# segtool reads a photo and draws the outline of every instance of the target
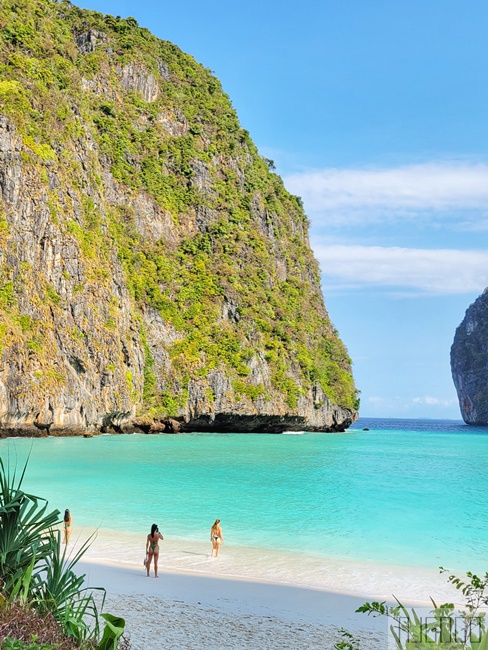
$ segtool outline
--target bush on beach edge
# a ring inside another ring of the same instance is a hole
[[[125,625],[124,619],[110,614],[102,613],[105,597],[105,589],[85,587],[85,575],[77,575],[75,567],[90,545],[92,538],[87,539],[73,556],[67,552],[67,545],[62,544],[60,531],[54,527],[61,523],[59,510],[50,510],[48,502],[41,497],[27,493],[22,488],[28,464],[28,458],[20,474],[0,457],[0,643],[3,650],[29,650],[55,648],[66,650],[76,648],[106,650],[125,649],[131,647],[123,636]],[[102,602],[99,609],[93,594],[98,591],[102,593]],[[101,618],[105,624],[103,631]]]

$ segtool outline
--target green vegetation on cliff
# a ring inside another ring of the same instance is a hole
[[[134,369],[122,370],[122,357],[107,364],[106,371],[125,377],[124,396],[138,405],[139,412],[155,416],[182,414],[187,406],[189,382],[219,368],[229,378],[236,397],[266,403],[281,395],[291,413],[301,398],[319,384],[331,403],[353,411],[359,405],[347,352],[330,322],[323,303],[318,266],[308,245],[308,224],[300,199],[289,194],[239,123],[229,99],[212,73],[171,43],[156,38],[132,18],[122,19],[80,9],[63,0],[2,0],[0,14],[0,113],[6,116],[22,140],[21,157],[24,177],[42,186],[49,221],[44,227],[77,246],[81,275],[64,266],[64,277],[52,282],[23,260],[23,271],[12,272],[8,253],[0,256],[0,301],[3,350],[17,347],[37,358],[36,370],[47,384],[62,383],[64,372],[50,362],[48,332],[57,313],[68,310],[73,297],[113,293],[113,265],[121,265],[145,362],[140,382]],[[144,315],[148,308],[156,311],[171,334],[164,343],[166,358],[164,372],[156,362]],[[119,296],[100,307],[97,339],[101,349],[119,327]],[[4,204],[0,224],[0,250],[8,251],[13,218]],[[25,313],[19,301],[24,291],[39,295],[35,318]],[[88,332],[72,326],[71,337],[80,352]],[[252,376],[255,359],[270,372]],[[212,403],[212,390],[207,387],[206,400]]]

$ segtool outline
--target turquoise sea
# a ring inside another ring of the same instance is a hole
[[[143,534],[155,521],[168,538],[207,541],[210,525],[220,517],[227,543],[237,546],[301,553],[332,558],[435,568],[441,564],[454,569],[488,570],[488,428],[473,428],[456,421],[414,420],[361,420],[343,434],[310,433],[277,435],[247,434],[107,435],[91,438],[8,439],[0,441],[0,456],[20,466],[31,453],[24,488],[47,499],[54,508],[71,508],[77,525]]]

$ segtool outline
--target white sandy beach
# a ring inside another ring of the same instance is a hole
[[[387,620],[354,613],[357,607],[367,600],[393,600],[393,594],[406,603],[429,606],[428,597],[432,596],[438,602],[459,600],[458,595],[435,570],[343,561],[224,545],[219,559],[209,559],[210,544],[179,540],[165,540],[161,545],[159,579],[146,578],[143,563],[144,535],[119,535],[101,530],[79,567],[91,586],[104,586],[107,591],[105,610],[125,618],[132,647],[137,650],[153,646],[183,648],[202,648],[217,644],[221,648],[331,648],[340,640],[339,629],[343,627],[362,639],[364,650],[385,650],[387,646]]]
[[[362,638],[365,650],[383,650],[386,646],[386,622],[354,614],[355,609],[365,600],[356,597],[323,591],[257,581],[238,580],[188,572],[169,572],[163,569],[158,579],[146,578],[142,567],[118,566],[112,563],[84,562],[80,565],[92,586],[103,585],[107,590],[105,610],[124,617],[132,647],[138,650],[152,646],[195,649],[216,645],[220,648],[236,649],[245,648],[333,648],[335,642],[340,640],[339,630],[342,625]]]

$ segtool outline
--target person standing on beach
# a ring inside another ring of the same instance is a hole
[[[213,525],[210,532],[210,540],[212,544],[212,549],[211,556],[212,558],[215,550],[215,557],[219,557],[220,544],[224,542],[222,530],[220,523],[220,519],[217,519]]]
[[[69,509],[66,509],[65,511],[63,523],[64,523],[64,542],[67,546],[71,534],[72,526],[72,516]]]
[[[163,540],[164,538],[162,534],[160,533],[157,525],[153,524],[151,527],[151,532],[148,534],[146,542],[146,558],[145,564],[148,578],[150,575],[150,568],[151,562],[154,557],[154,568],[155,578],[158,578],[158,567],[159,547],[158,543],[160,539]]]

